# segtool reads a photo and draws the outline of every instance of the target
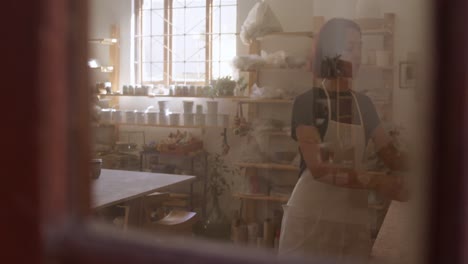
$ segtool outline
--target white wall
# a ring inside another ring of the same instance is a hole
[[[120,37],[119,41],[120,49],[120,76],[119,81],[121,85],[132,82],[131,75],[132,68],[131,65],[131,50],[132,30],[131,26],[132,12],[132,0],[91,0],[90,3],[89,16],[90,20],[89,27],[89,38],[103,38],[110,37],[111,25],[118,25],[120,28]],[[102,62],[102,64],[107,64],[109,57],[109,50],[107,46],[99,45],[90,45],[90,57],[95,58]],[[106,75],[99,75],[98,78],[106,78]]]

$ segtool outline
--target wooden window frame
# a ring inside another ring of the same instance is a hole
[[[255,259],[243,254],[225,254],[217,249],[179,248],[111,237],[96,230],[87,221],[89,214],[90,181],[87,172],[88,158],[89,93],[86,78],[86,26],[87,0],[23,0],[21,6],[12,1],[6,1],[0,15],[2,31],[9,36],[9,41],[2,41],[3,62],[9,65],[2,76],[4,100],[0,106],[2,113],[12,113],[5,118],[7,128],[2,130],[3,145],[9,154],[3,156],[1,189],[4,199],[0,229],[2,236],[1,260],[5,263],[42,263],[50,261],[57,263],[171,263],[282,263],[278,260]],[[460,264],[468,262],[468,255],[465,246],[468,236],[466,203],[468,196],[466,175],[468,170],[468,102],[466,76],[464,72],[468,67],[467,53],[468,49],[468,3],[462,0],[434,1],[434,50],[433,109],[433,126],[430,135],[431,148],[428,179],[433,187],[429,197],[429,226],[426,247],[425,263],[443,263]],[[15,21],[15,26],[11,27],[11,21]]]
[[[163,81],[143,81],[142,63],[143,65],[142,56],[143,44],[142,37],[142,20],[143,14],[142,10],[143,0],[135,0],[135,5],[134,7],[136,20],[135,27],[135,35],[136,49],[135,53],[137,64],[136,62],[135,70],[136,82],[143,84],[161,84],[168,85],[175,84],[175,82],[172,78],[172,68],[173,58],[171,50],[172,50],[172,20],[173,16],[172,11],[172,5],[174,0],[164,0],[164,63]],[[212,44],[213,36],[213,0],[206,0],[206,28],[205,41],[206,45],[205,48],[205,78],[204,82],[195,82],[185,81],[186,84],[199,85],[204,85],[209,84],[213,76],[213,42]]]

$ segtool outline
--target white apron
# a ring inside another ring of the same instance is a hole
[[[371,246],[370,221],[368,207],[368,191],[364,190],[341,187],[320,182],[313,177],[307,168],[301,175],[287,204],[283,206],[284,212],[279,247],[279,255],[295,255],[323,257],[333,261],[328,263],[366,263],[370,254]],[[328,127],[323,140],[334,152],[334,162],[345,163],[357,169],[361,168],[366,145],[363,121],[359,105],[354,94],[351,93],[357,107],[360,120],[360,125],[340,123],[331,120],[331,104],[328,92],[324,89],[327,96],[329,113]]]

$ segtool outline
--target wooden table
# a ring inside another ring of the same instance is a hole
[[[94,209],[101,209],[113,205],[125,203],[131,208],[129,214],[129,224],[136,225],[140,225],[141,221],[142,197],[143,197],[160,189],[182,183],[189,182],[195,179],[195,176],[179,175],[155,173],[117,170],[112,170],[102,169],[100,177],[93,181],[93,198],[92,205]]]

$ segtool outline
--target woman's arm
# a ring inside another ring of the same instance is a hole
[[[322,162],[320,156],[320,145],[321,141],[317,128],[313,126],[300,125],[296,129],[296,133],[298,144],[307,167],[311,173],[313,177],[322,182],[342,187],[363,189],[374,188],[376,185],[375,181],[371,179],[368,183],[365,184],[357,180],[357,173],[353,170],[334,167],[330,164]]]
[[[322,162],[320,158],[320,144],[321,142],[317,127],[301,125],[296,128],[297,141],[307,167],[315,179],[321,182],[347,188],[368,189],[375,189],[382,193],[390,196],[401,189],[402,181],[401,176],[374,174],[367,174],[364,172],[357,172],[352,169],[345,169],[334,167],[332,165]],[[368,180],[364,181],[357,180],[359,177],[365,175],[363,176]]]

